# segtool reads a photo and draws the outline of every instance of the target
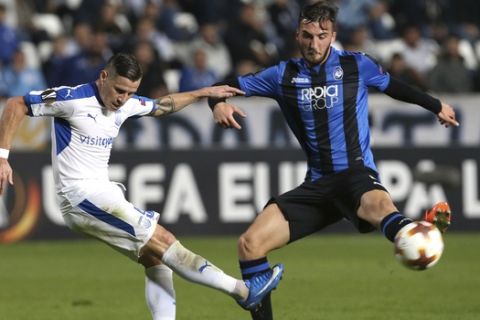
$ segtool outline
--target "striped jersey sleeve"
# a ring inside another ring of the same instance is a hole
[[[390,80],[390,75],[384,71],[381,65],[374,59],[366,54],[359,54],[357,56],[359,68],[359,72],[365,84],[369,87],[374,87],[383,92],[389,84]]]
[[[240,89],[246,92],[246,96],[252,96],[273,97],[279,94],[279,86],[284,67],[285,66],[280,65],[276,65],[265,69],[254,74],[248,74],[244,76],[240,76],[238,80],[240,84]]]

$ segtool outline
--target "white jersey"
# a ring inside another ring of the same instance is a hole
[[[120,127],[126,119],[151,114],[155,109],[155,102],[151,99],[134,95],[118,111],[109,111],[103,106],[95,82],[73,87],[61,87],[39,91],[33,91],[23,97],[31,116],[53,116],[52,131],[52,159],[53,171],[60,207],[66,224],[72,229],[100,239],[136,261],[140,255],[141,249],[153,235],[159,216],[158,212],[141,210],[126,200],[118,184],[108,181],[108,164],[114,139],[118,134]]]
[[[130,99],[117,111],[108,111],[102,104],[96,84],[94,82],[74,87],[61,87],[39,91],[33,91],[23,97],[28,108],[30,116],[52,116],[52,164],[57,193],[61,194],[80,182],[96,180],[108,181],[108,164],[111,152],[113,140],[118,134],[120,127],[126,119],[150,114],[155,109],[155,102],[151,99],[138,96],[134,96]]]

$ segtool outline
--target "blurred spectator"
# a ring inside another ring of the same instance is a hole
[[[116,52],[121,46],[125,34],[131,34],[131,26],[128,20],[125,15],[120,12],[120,4],[112,1],[107,1],[102,6],[97,20],[94,28],[98,30],[102,30],[108,34],[108,42],[110,47]]]
[[[178,2],[184,10],[193,14],[195,17],[199,25],[210,24],[216,24],[223,20],[229,20],[228,14],[235,10],[232,6],[232,1],[216,0],[179,0]]]
[[[19,49],[14,52],[12,59],[11,64],[3,69],[2,76],[2,81],[4,82],[6,90],[6,96],[10,97],[15,96],[23,96],[27,91],[45,89],[46,84],[41,70],[28,66],[26,62],[25,55],[21,49]]]
[[[138,95],[150,97],[159,97],[167,95],[168,91],[163,75],[164,71],[161,66],[158,56],[151,42],[147,41],[141,41],[136,44],[133,52],[137,59],[143,71],[143,77],[140,85],[137,91]]]
[[[392,55],[387,71],[394,77],[403,81],[411,85],[418,87],[423,90],[427,89],[424,82],[413,69],[407,66],[403,57],[402,54],[397,52]]]
[[[207,57],[205,53],[202,49],[199,48],[194,51],[193,56],[193,64],[184,67],[181,72],[179,86],[179,91],[182,92],[195,90],[203,87],[210,86],[220,80],[216,75],[213,70],[209,69],[207,63]]]
[[[430,33],[429,35],[432,40],[439,44],[443,43],[448,37],[450,33],[448,25],[442,22],[438,22],[440,23],[434,23],[430,25]]]
[[[466,68],[464,59],[459,52],[459,38],[455,36],[450,36],[444,44],[442,52],[439,56],[437,63],[431,71],[429,75],[429,83],[430,89],[438,92],[455,93],[461,93],[470,92],[472,88],[472,75],[468,69]]]
[[[445,11],[444,7],[447,1],[429,0],[403,0],[399,1],[390,1],[390,11],[396,22],[397,28],[400,31],[412,25],[418,26],[419,30],[426,32],[431,24],[440,22],[442,19],[441,13]]]
[[[0,56],[0,62],[5,65],[9,64],[15,53],[19,47],[19,43],[20,41],[16,30],[12,27],[7,24],[7,7],[2,3],[0,3]]]
[[[64,1],[50,0],[31,0],[31,5],[34,12],[41,13],[57,13],[60,7]]]
[[[225,41],[231,53],[234,64],[242,60],[251,60],[262,66],[267,66],[276,61],[277,50],[274,44],[270,40],[265,33],[265,29],[264,22],[257,18],[256,8],[253,3],[246,3],[241,7],[238,19],[228,25],[225,37]]]
[[[132,29],[134,29],[139,18],[142,16],[145,9],[146,3],[148,1],[142,0],[132,0],[128,1],[123,1],[124,14],[125,14],[129,22],[132,27]]]
[[[42,68],[48,87],[56,87],[62,85],[65,77],[64,72],[66,68],[65,64],[68,58],[68,56],[66,48],[67,44],[67,40],[65,36],[59,36],[53,40],[52,51],[50,55],[44,63],[43,62]]]
[[[214,71],[219,78],[223,78],[231,71],[232,65],[230,54],[225,44],[219,34],[218,26],[212,22],[208,24],[205,24],[200,27],[200,35],[194,40],[190,46],[192,48],[189,55],[191,57],[191,52],[197,49],[200,49],[206,53],[207,63],[208,68]]]
[[[16,9],[18,17],[18,22],[17,27],[22,41],[28,41],[36,45],[43,41],[49,41],[50,37],[48,32],[49,28],[45,26],[38,23],[39,19],[34,19],[38,16],[31,4],[25,1],[16,1]],[[58,17],[50,15],[54,19],[59,22]],[[43,15],[44,17],[49,15]]]
[[[234,69],[232,71],[226,78],[230,78],[237,77],[242,75],[251,74],[258,72],[262,68],[256,64],[251,60],[243,60],[239,62],[238,62]]]
[[[338,40],[343,43],[349,40],[344,38],[344,36],[348,36],[349,33],[359,27],[368,25],[369,21],[369,17],[371,8],[376,4],[377,0],[337,0],[339,9],[337,19],[338,27],[340,31],[337,34]]]
[[[480,40],[480,2],[475,0],[451,0],[445,2],[448,7],[446,11],[446,19],[451,29],[463,38],[473,43]]]
[[[387,0],[380,0],[371,7],[369,11],[369,20],[368,25],[372,38],[379,40],[392,39],[395,35],[395,22],[393,18],[388,11],[389,4]]]
[[[0,66],[8,64],[22,41],[27,42],[33,50],[25,51],[25,43],[22,44],[29,66],[34,56],[43,61],[42,70],[49,87],[66,83],[72,85],[94,78],[105,58],[113,52],[124,51],[135,52],[137,45],[147,51],[143,42],[148,41],[154,49],[155,63],[169,83],[179,84],[179,69],[190,64],[193,53],[199,48],[206,54],[208,69],[213,70],[218,78],[237,73],[239,69],[257,70],[294,55],[297,48],[294,43],[298,12],[304,4],[315,0],[81,0],[0,0]],[[439,56],[438,44],[446,42],[450,34],[459,35],[458,54],[474,80],[472,90],[480,90],[480,1],[472,0],[335,0],[340,7],[338,22],[341,37],[334,45],[338,48],[366,52],[390,67],[392,73],[397,72],[410,83],[426,89],[435,74],[446,67],[459,66],[457,58],[453,59],[443,51]],[[63,28],[48,28],[45,20],[33,18],[38,15],[55,16]],[[437,62],[437,58],[441,60],[435,71],[430,72]]]
[[[267,8],[270,17],[277,34],[281,36],[281,40],[279,47],[279,55],[281,60],[287,59],[291,56],[295,47],[296,47],[295,38],[300,8],[296,1],[282,0],[274,0]]]
[[[350,32],[343,46],[344,50],[354,51],[367,53],[377,59],[379,58],[378,55],[375,44],[369,37],[368,30],[365,26],[358,26]]]
[[[261,68],[256,64],[252,62],[254,61],[248,60],[243,60],[245,61],[240,61],[237,65],[235,69],[235,72],[237,76],[242,75],[251,74],[249,73],[254,73],[258,72]]]
[[[106,62],[113,54],[108,42],[108,34],[102,30],[95,30],[93,34],[93,42],[89,50],[91,54],[98,57],[98,60],[103,60],[102,64],[103,63]]]
[[[63,84],[66,85],[74,86],[79,84],[93,81],[97,78],[100,71],[112,54],[112,53],[108,45],[107,36],[105,32],[96,29],[91,37],[90,43],[84,43],[77,54],[71,57],[69,57],[65,63]]]
[[[127,51],[132,51],[136,44],[143,41],[147,41],[151,42],[160,58],[162,62],[168,62],[172,61],[175,57],[175,55],[172,42],[164,33],[160,32],[156,29],[154,20],[150,17],[147,16],[140,19],[137,24],[135,30],[135,34],[129,37],[127,43],[126,42]]]
[[[91,27],[95,25],[98,18],[98,13],[100,13],[101,9],[105,2],[109,1],[111,0],[81,0],[80,6],[75,11],[73,24],[84,23],[88,23]]]
[[[426,81],[426,74],[432,69],[436,62],[436,57],[439,51],[438,45],[431,39],[422,38],[418,27],[414,26],[409,26],[404,30],[402,40],[402,48],[400,51],[404,57],[406,64],[416,72],[423,83]]]
[[[185,12],[182,12],[176,0],[164,0],[160,1],[151,1],[146,4],[145,9],[144,16],[154,19],[157,29],[166,34],[168,38],[174,41],[184,41],[191,40],[198,30],[198,25],[193,15]]]
[[[72,56],[78,54],[83,51],[87,51],[89,49],[90,45],[93,40],[92,33],[92,28],[87,22],[84,22],[73,25],[73,36],[67,39],[66,47],[65,48],[65,52],[67,56]]]

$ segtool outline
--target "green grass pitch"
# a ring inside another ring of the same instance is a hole
[[[309,319],[336,320],[354,319],[465,320],[480,318],[480,233],[463,234],[451,233],[445,236],[446,248],[441,261],[432,269],[420,272],[407,270],[395,260],[391,244],[379,235],[325,235],[309,237],[275,252],[269,258],[270,263],[283,262],[286,266],[286,272],[278,288],[273,294],[275,318],[280,320]],[[28,242],[0,246],[0,320],[104,320],[113,319],[117,320],[146,319],[150,318],[144,299],[144,280],[142,268],[99,242],[87,240],[79,241]],[[175,277],[177,297],[177,319],[210,319],[249,319],[248,313],[240,309],[233,300],[222,294]],[[239,276],[236,255],[236,239],[232,237],[187,238],[181,238],[183,244],[194,251],[203,255],[232,275]]]

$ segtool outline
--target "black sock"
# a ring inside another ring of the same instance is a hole
[[[239,260],[242,277],[245,280],[253,277],[256,273],[265,271],[269,269],[270,267],[266,257],[265,257],[254,260],[240,261]],[[273,318],[270,294],[265,296],[265,297],[255,311],[250,311],[253,320],[272,320]]]
[[[412,219],[406,217],[398,212],[394,212],[384,217],[381,223],[381,230],[384,235],[393,243],[395,237],[399,230],[413,221]]]

